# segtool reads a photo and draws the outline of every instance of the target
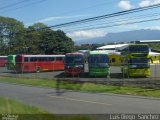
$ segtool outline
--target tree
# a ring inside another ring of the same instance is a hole
[[[40,44],[40,48],[45,51],[43,52],[46,54],[63,54],[68,52],[72,52],[74,47],[74,43],[71,38],[67,37],[65,33],[64,32],[59,30],[60,31],[54,31],[50,29],[46,29],[48,30],[43,31],[41,40]]]
[[[8,53],[15,51],[11,49],[15,48],[14,47],[16,39],[17,39],[16,34],[21,31],[23,31],[24,27],[23,23],[20,22],[15,19],[11,18],[4,17],[0,17],[0,42],[1,54],[10,54]]]
[[[72,52],[74,47],[74,43],[71,38],[67,37],[65,33],[64,32],[59,30],[57,31],[55,31],[47,27],[48,26],[42,23],[37,23],[32,25],[27,28],[24,27],[23,23],[20,22],[12,18],[0,17],[0,45],[1,55],[14,54],[24,53],[27,54],[63,54],[67,52]]]

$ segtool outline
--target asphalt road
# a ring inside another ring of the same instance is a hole
[[[5,67],[0,67],[0,76],[4,76],[19,77],[36,78],[44,78],[48,79],[59,78],[65,78],[64,71],[56,71],[48,72],[32,73],[15,73],[17,72],[7,70]],[[111,71],[110,78],[110,79],[114,80],[125,79],[129,79],[127,78],[121,73],[120,66],[111,66],[110,71]],[[150,79],[148,80],[153,79],[160,80],[160,65],[151,65],[151,76],[148,78],[142,78],[144,79]],[[89,78],[88,75],[88,71],[87,66],[86,64],[85,70],[85,74],[82,78],[81,76],[80,79],[85,80],[91,80],[94,78]],[[96,78],[99,79],[107,79],[102,77],[100,78]],[[128,78],[131,79],[138,79],[136,78]],[[77,78],[80,76],[73,76]],[[137,78],[140,79],[141,79],[141,78]]]
[[[74,92],[70,91],[58,90],[61,91],[57,93],[57,90],[46,88],[37,87],[25,86],[4,83],[0,83],[0,96],[2,97],[6,97],[20,101],[24,103],[38,107],[48,111],[51,113],[60,114],[93,114],[120,113],[160,113],[160,99],[151,99],[140,97],[123,95],[105,94],[84,93],[80,92]]]

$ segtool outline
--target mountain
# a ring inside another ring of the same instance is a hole
[[[75,44],[79,45],[82,44],[94,44],[98,43],[98,44],[116,42],[127,42],[141,40],[160,40],[160,30],[133,30],[135,31],[130,31],[115,33],[109,33],[105,36],[104,37],[100,37],[89,39],[75,41]]]

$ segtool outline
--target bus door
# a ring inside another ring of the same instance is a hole
[[[24,60],[23,62],[23,56],[21,55],[17,55],[16,58],[16,71],[21,72],[23,72],[23,64]]]

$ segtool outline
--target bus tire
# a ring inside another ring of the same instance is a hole
[[[40,67],[37,67],[36,70],[37,73],[41,72],[41,71]]]

